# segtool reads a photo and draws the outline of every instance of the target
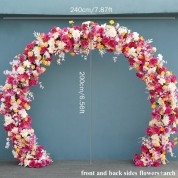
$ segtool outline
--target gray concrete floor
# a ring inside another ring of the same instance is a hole
[[[102,177],[109,178],[116,178],[120,177],[127,178],[125,177],[134,178],[168,178],[166,177],[173,178],[178,178],[178,161],[172,161],[168,164],[157,168],[153,167],[149,168],[143,167],[139,168],[134,166],[132,162],[133,161],[93,161],[91,165],[89,161],[55,161],[49,166],[42,168],[38,169],[30,168],[26,168],[16,165],[19,164],[15,161],[0,161],[0,178],[82,178],[98,178]],[[176,175],[166,176],[160,175],[158,176],[149,175],[145,176],[146,175],[141,175],[141,171],[146,172],[150,174],[150,173],[157,172],[161,174],[161,171],[167,174],[168,173],[170,174],[172,170],[175,174]],[[120,171],[123,175],[117,175],[113,176],[109,175],[110,172],[115,173]],[[90,173],[94,173],[96,175],[81,175],[82,169],[86,174],[86,172]],[[124,175],[124,171],[126,174],[126,171],[131,171],[136,175]],[[102,172],[107,173],[107,175],[97,175],[96,176],[97,172]]]

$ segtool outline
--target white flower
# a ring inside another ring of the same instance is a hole
[[[161,106],[164,102],[161,97],[158,99],[159,106],[160,105]]]
[[[23,109],[19,111],[19,115],[20,113],[23,118],[27,117],[28,114],[27,113],[25,109]]]
[[[160,54],[158,54],[158,58],[161,62],[163,60],[163,56]]]
[[[46,58],[50,58],[50,56],[49,52],[46,51],[44,54],[46,57]]]
[[[133,37],[135,41],[138,41],[139,37],[139,34],[137,32],[133,32]]]
[[[23,129],[20,133],[23,138],[24,136],[24,138],[28,136],[29,132],[28,129]]]
[[[80,31],[78,30],[73,30],[72,35],[74,39],[74,40],[78,40],[80,37]]]
[[[9,108],[12,110],[16,110],[18,108],[18,104],[17,103],[13,103],[13,105]]]
[[[50,38],[50,41],[49,39],[48,43],[50,46],[54,46],[55,44],[55,39],[54,38]]]
[[[123,33],[127,33],[128,31],[129,30],[125,27],[121,27],[123,26],[119,27],[118,32],[122,34]]]
[[[18,132],[18,128],[16,127],[15,127],[10,131],[16,134]]]
[[[162,86],[166,81],[164,78],[160,78],[159,81],[159,82]]]
[[[12,150],[12,155],[13,153],[14,158],[17,158],[18,154],[16,151]]]
[[[163,122],[166,127],[169,123],[169,117],[166,115],[164,115],[162,122]]]
[[[6,114],[4,117],[5,120],[5,124],[4,125],[6,126],[14,122],[14,121],[11,116],[12,115]]]
[[[63,50],[66,45],[64,42],[59,41],[57,45],[58,45],[58,49]]]
[[[25,159],[24,162],[24,166],[27,167],[29,165],[30,161],[31,160]]]
[[[161,138],[162,144],[163,145],[167,145],[169,141],[169,137],[167,133],[166,135],[162,135],[162,140]]]
[[[136,49],[133,47],[128,50],[128,53],[130,56],[134,56],[135,58],[136,54]]]
[[[173,93],[176,89],[176,85],[175,84],[171,82],[168,86],[168,90],[172,91]]]
[[[106,28],[106,33],[105,31],[106,36],[111,37],[115,37],[117,34],[116,29],[112,26],[110,26],[107,30]]]
[[[31,65],[31,63],[27,60],[26,60],[23,62],[23,66],[24,64],[28,69]]]
[[[160,142],[159,144],[160,140],[160,139],[158,135],[156,134],[155,134],[151,136],[152,142],[153,145],[156,146],[160,146]]]
[[[55,38],[56,40],[59,36],[59,33],[57,32],[53,33],[54,40]]]
[[[40,52],[39,47],[35,46],[33,50],[33,51],[35,55],[35,56],[39,56],[40,54]]]
[[[21,66],[20,65],[17,69],[17,71],[19,74],[23,74],[25,71],[25,69]]]
[[[156,67],[152,67],[154,68],[149,68],[148,73],[148,74],[155,73],[156,69]]]

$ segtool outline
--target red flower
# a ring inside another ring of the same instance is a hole
[[[172,113],[172,109],[169,107],[167,107],[165,111],[165,114],[170,115]]]
[[[117,41],[113,40],[109,40],[108,45],[112,47],[113,48],[115,48],[118,43]]]
[[[89,42],[86,40],[82,40],[81,42],[81,46],[84,47],[88,46]]]
[[[31,63],[35,63],[33,62],[37,59],[36,58],[35,56],[30,56],[32,57],[28,57],[28,59]]]
[[[144,165],[143,161],[142,161],[139,160],[135,162],[135,165],[139,167],[143,167]]]
[[[129,63],[132,67],[133,65],[135,62],[136,61],[132,58],[129,58]]]
[[[104,28],[100,28],[96,31],[101,35],[104,33]]]
[[[158,61],[157,58],[151,58],[149,62],[152,66],[155,66],[156,65]]]
[[[146,130],[146,134],[149,136],[153,135],[152,134],[152,132],[151,128],[147,128]]]
[[[103,37],[102,42],[104,45],[108,43],[109,42],[109,38],[105,37]]]
[[[171,78],[171,82],[176,82],[176,76],[174,74]]]
[[[31,49],[34,47],[34,43],[32,42],[33,43],[29,43],[26,47],[26,48]]]
[[[134,161],[140,160],[141,158],[142,157],[138,154],[135,154],[134,159]]]
[[[162,164],[158,161],[154,161],[153,166],[158,167]]]
[[[8,125],[3,128],[7,131],[9,131],[13,129],[15,125],[12,123]]]
[[[150,101],[152,105],[155,101],[155,98],[151,97]]]
[[[82,27],[81,25],[82,30],[87,30],[87,24],[82,24]]]
[[[144,75],[137,72],[136,75],[138,78],[142,78],[143,76]]]
[[[40,54],[43,54],[47,51],[49,50],[45,47],[42,47],[40,51]]]
[[[55,25],[51,30],[52,34],[53,33],[57,32],[56,27]]]
[[[141,146],[141,151],[145,153],[146,153],[150,150],[144,145]]]

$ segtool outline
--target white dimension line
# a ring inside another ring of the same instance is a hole
[[[177,18],[175,17],[171,17],[167,16],[161,17],[155,17],[157,16],[152,17],[146,16],[148,17],[130,17],[132,16],[126,17],[115,17],[109,16],[105,17],[101,16],[95,17],[97,16],[89,16],[77,17],[73,16],[67,17],[40,17],[36,16],[26,17],[21,17],[15,16],[17,17],[13,16],[15,17],[3,17],[3,20],[54,20],[71,19],[99,19],[103,20],[110,19],[131,20],[174,20]]]
[[[89,34],[90,41],[90,45],[89,43],[90,47],[89,54],[89,58],[90,62],[89,60],[90,66],[89,65],[90,75],[90,115],[89,113],[90,117],[90,164],[92,164],[92,49],[91,51],[92,47],[91,49],[92,45],[92,40],[90,35]],[[90,27],[90,31],[91,33],[91,29]]]

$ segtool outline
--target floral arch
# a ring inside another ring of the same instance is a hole
[[[173,148],[177,143],[177,138],[171,138],[171,135],[177,133],[176,124],[178,124],[178,110],[177,99],[178,97],[176,85],[176,77],[163,66],[165,61],[160,53],[157,57],[153,56],[157,48],[150,46],[151,40],[146,40],[136,32],[132,32],[125,27],[123,27],[111,20],[110,25],[106,24],[99,25],[98,23],[89,21],[85,22],[80,26],[75,26],[73,21],[68,21],[73,27],[66,27],[62,29],[58,27],[53,27],[49,33],[34,33],[36,39],[27,45],[23,53],[18,55],[11,63],[13,70],[4,72],[7,77],[5,85],[1,87],[0,96],[1,102],[0,113],[4,115],[4,127],[8,134],[6,146],[8,148],[11,140],[12,144],[14,157],[20,161],[20,165],[37,168],[49,165],[52,161],[52,159],[42,146],[38,145],[34,131],[31,125],[32,120],[26,111],[30,109],[30,102],[33,97],[29,87],[36,85],[39,80],[39,76],[45,72],[45,66],[49,66],[52,60],[52,54],[59,55],[58,63],[64,60],[65,53],[69,52],[73,56],[80,53],[85,59],[90,50],[98,49],[102,56],[106,52],[114,52],[114,61],[121,52],[128,60],[131,68],[135,68],[137,72],[136,76],[146,83],[147,88],[149,92],[149,97],[151,104],[153,110],[151,114],[152,118],[146,131],[146,137],[142,137],[141,154],[135,154],[133,160],[136,166],[159,166],[167,162],[166,156],[168,152],[173,156]]]

